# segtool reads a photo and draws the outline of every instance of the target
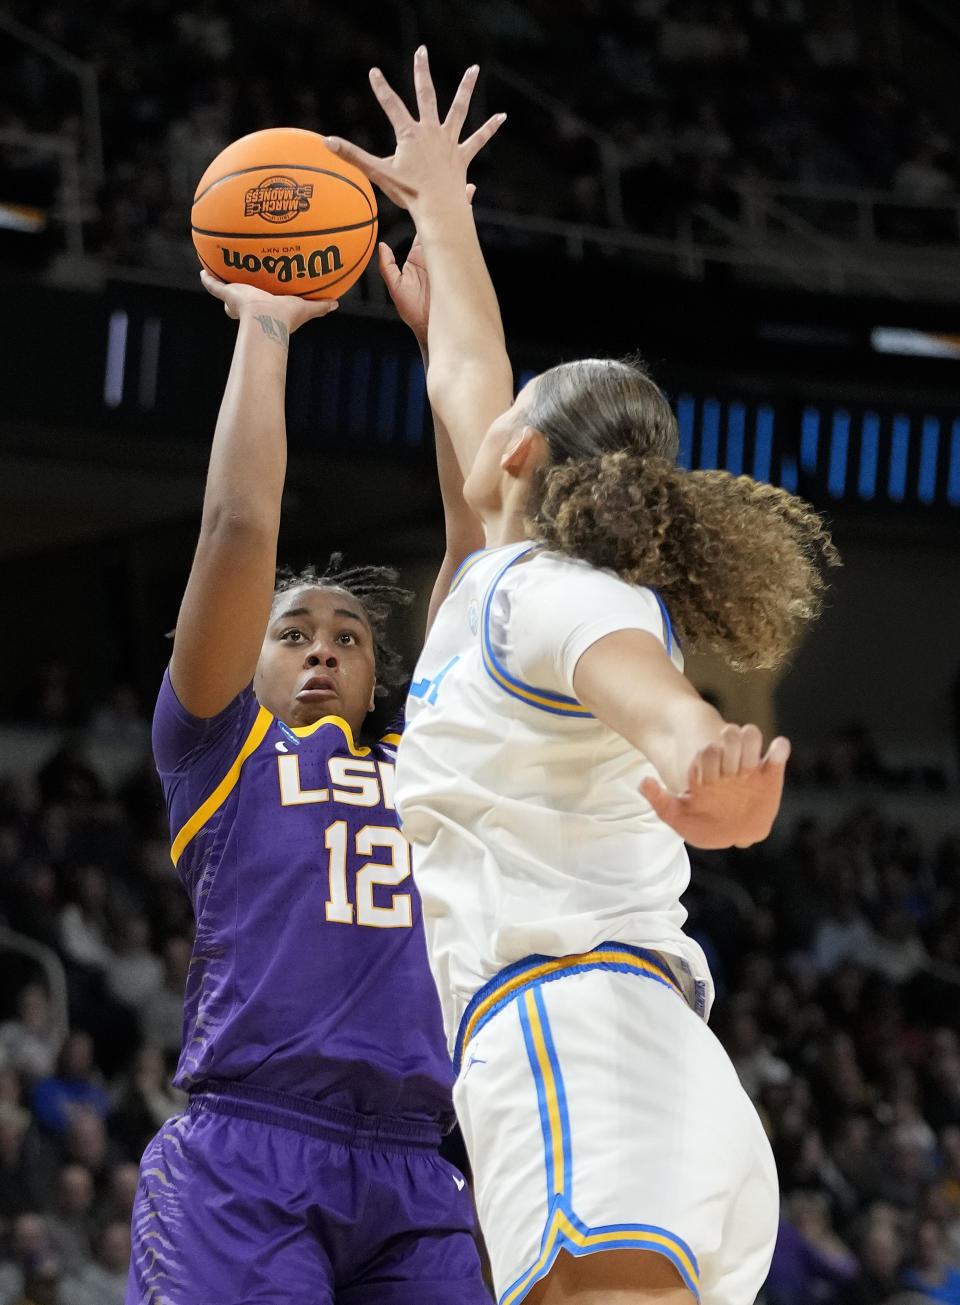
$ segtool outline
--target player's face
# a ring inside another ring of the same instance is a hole
[[[291,727],[309,726],[325,716],[336,715],[347,721],[356,736],[374,702],[375,661],[372,631],[359,603],[347,592],[335,588],[304,587],[283,593],[275,603],[260,656],[254,682],[257,698],[273,715]]]
[[[464,498],[473,511],[482,517],[486,511],[494,511],[502,506],[505,480],[505,473],[501,464],[505,453],[517,439],[527,424],[526,415],[533,398],[537,381],[535,376],[521,388],[512,405],[491,424],[478,451],[464,486]]]

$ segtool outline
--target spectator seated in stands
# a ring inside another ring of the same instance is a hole
[[[65,1134],[79,1107],[84,1107],[105,1119],[110,1111],[109,1097],[99,1082],[93,1055],[93,1043],[88,1033],[75,1029],[69,1034],[58,1059],[56,1074],[39,1080],[34,1086],[31,1103],[35,1118],[44,1129],[58,1137]]]
[[[948,1260],[941,1227],[934,1219],[923,1220],[917,1229],[913,1251],[903,1272],[904,1283],[922,1294],[927,1301],[941,1302],[945,1305],[960,1305],[960,1266]]]
[[[94,1259],[83,1264],[80,1268],[64,1277],[61,1288],[61,1305],[124,1305],[131,1246],[130,1224],[114,1222],[106,1225],[96,1239]]]
[[[48,993],[42,984],[31,982],[24,985],[17,996],[17,1018],[0,1024],[0,1064],[5,1065],[28,1081],[48,1076],[53,1072],[63,1039],[63,1031],[57,1025]]]
[[[78,1270],[90,1259],[95,1231],[94,1200],[95,1193],[92,1175],[83,1165],[67,1164],[60,1169],[56,1205],[47,1218],[50,1239],[58,1260],[67,1273]]]
[[[858,1264],[855,1256],[830,1226],[826,1200],[816,1192],[796,1191],[787,1197],[769,1276],[764,1288],[767,1305],[808,1305],[815,1300],[820,1305],[842,1305],[848,1287],[858,1276]]]

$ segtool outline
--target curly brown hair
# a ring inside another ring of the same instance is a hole
[[[683,642],[690,651],[716,651],[736,670],[775,666],[783,661],[821,610],[825,568],[840,562],[822,518],[804,501],[777,487],[722,471],[687,471],[674,465],[678,441],[676,420],[664,396],[636,360],[589,359],[557,366],[539,377],[525,420],[545,437],[550,457],[535,479],[527,509],[529,529],[546,547],[612,570],[628,582],[657,589]]]

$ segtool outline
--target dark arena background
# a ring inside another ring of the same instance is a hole
[[[0,1305],[24,1301],[24,1274],[41,1259],[49,1266],[43,1302],[121,1304],[140,1150],[182,1099],[170,1086],[193,920],[169,860],[165,811],[149,753],[149,721],[198,527],[206,459],[236,329],[200,287],[188,226],[193,187],[210,160],[237,135],[280,123],[339,134],[385,154],[390,137],[365,80],[375,62],[405,95],[414,46],[427,41],[442,103],[469,62],[482,64],[473,120],[506,109],[508,123],[476,162],[476,213],[519,379],[560,359],[640,351],[676,409],[684,465],[748,473],[798,492],[829,516],[844,566],[833,574],[826,614],[783,674],[735,676],[704,658],[690,661],[690,677],[731,718],[788,734],[794,747],[783,809],[770,840],[747,852],[694,854],[689,925],[708,952],[719,993],[713,1021],[766,1125],[782,1176],[782,1227],[764,1305],[868,1305],[960,1300],[960,110],[960,13],[953,0],[488,0],[376,3],[353,16],[317,4],[108,0],[96,6],[11,0],[0,9],[0,605]],[[443,550],[442,524],[420,357],[370,266],[331,322],[311,323],[292,340],[288,406],[290,462],[279,558],[298,567],[341,548],[350,562],[392,561],[423,598]],[[412,235],[405,215],[381,198],[381,236],[403,251]],[[49,1105],[62,1078],[83,1107],[66,1124]],[[413,656],[423,603],[406,639]]]

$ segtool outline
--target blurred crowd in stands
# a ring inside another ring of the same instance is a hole
[[[818,0],[632,0],[439,0],[414,7],[387,2],[356,15],[280,0],[265,9],[244,0],[110,0],[98,6],[9,0],[6,13],[99,69],[105,173],[89,238],[110,264],[193,273],[187,218],[196,181],[216,152],[241,133],[280,123],[338,132],[379,153],[389,136],[365,80],[375,62],[406,92],[413,41],[428,39],[443,96],[469,61],[484,64],[478,114],[506,107],[511,120],[477,168],[481,204],[602,225],[611,217],[597,133],[622,180],[623,222],[635,230],[669,236],[702,204],[731,213],[731,180],[752,176],[880,188],[931,201],[958,195],[958,159],[951,137],[877,55],[874,31],[849,24],[844,7]],[[904,1305],[908,1300],[960,1302],[960,833],[933,839],[910,813],[909,793],[946,787],[936,766],[910,770],[886,762],[861,726],[842,728],[817,757],[792,765],[795,804],[822,787],[849,799],[845,817],[795,819],[769,848],[696,856],[688,909],[718,982],[714,1025],[760,1110],[776,1151],[783,1191],[781,1231],[764,1305]],[[149,754],[148,712],[126,685],[89,711],[60,662],[43,667],[34,725],[56,740],[36,767],[0,750],[0,1305],[122,1305],[138,1156],[157,1127],[185,1101],[170,1084],[180,1045],[182,996],[193,936],[191,908],[172,868],[163,801]],[[82,134],[75,78],[6,36],[0,44],[0,131]],[[4,201],[49,205],[56,182],[47,162],[0,136]],[[907,214],[888,234],[905,239],[931,235]],[[120,776],[101,767],[103,746],[128,759]],[[66,978],[66,1001],[45,961],[52,954]],[[533,99],[494,65],[530,84]]]
[[[87,240],[110,265],[173,270],[194,269],[187,219],[196,183],[209,162],[232,139],[265,126],[292,125],[342,134],[379,153],[389,146],[389,133],[366,84],[366,69],[377,63],[406,95],[413,42],[429,41],[442,95],[467,62],[484,64],[478,111],[508,110],[510,124],[476,166],[480,203],[499,210],[608,225],[666,237],[693,226],[705,205],[722,217],[739,215],[735,183],[755,178],[880,189],[931,204],[957,197],[960,161],[949,132],[922,101],[920,91],[895,72],[876,9],[821,0],[519,0],[387,0],[356,14],[279,0],[266,11],[247,0],[206,0],[183,6],[164,0],[115,0],[93,7],[54,0],[38,9],[26,0],[12,0],[6,9],[25,26],[98,70],[105,176],[93,199],[101,216],[88,227]],[[77,79],[54,62],[6,37],[0,44],[0,128],[60,134],[79,139],[84,132]],[[3,200],[49,206],[55,184],[52,160],[2,142]],[[957,239],[957,220],[948,211],[918,213],[888,209],[886,237],[906,240]],[[611,197],[609,176],[619,176],[619,199]]]
[[[846,793],[842,819],[794,818],[773,843],[743,852],[696,854],[688,903],[691,930],[707,950],[719,991],[712,1024],[727,1047],[772,1139],[784,1190],[781,1231],[764,1305],[890,1305],[908,1300],[960,1302],[960,832],[931,840],[909,819],[911,787],[897,789],[863,726],[850,726],[825,747],[793,794]],[[0,776],[0,1305],[122,1305],[139,1153],[160,1123],[181,1108],[185,1098],[169,1084],[180,1046],[182,993],[191,952],[192,911],[172,867],[162,798],[149,755],[149,725],[132,689],[119,685],[77,733],[53,681],[36,725],[50,745],[34,771],[4,755]],[[35,949],[38,944],[57,958],[66,977],[66,1002]],[[127,759],[111,783],[95,762],[103,746]]]

